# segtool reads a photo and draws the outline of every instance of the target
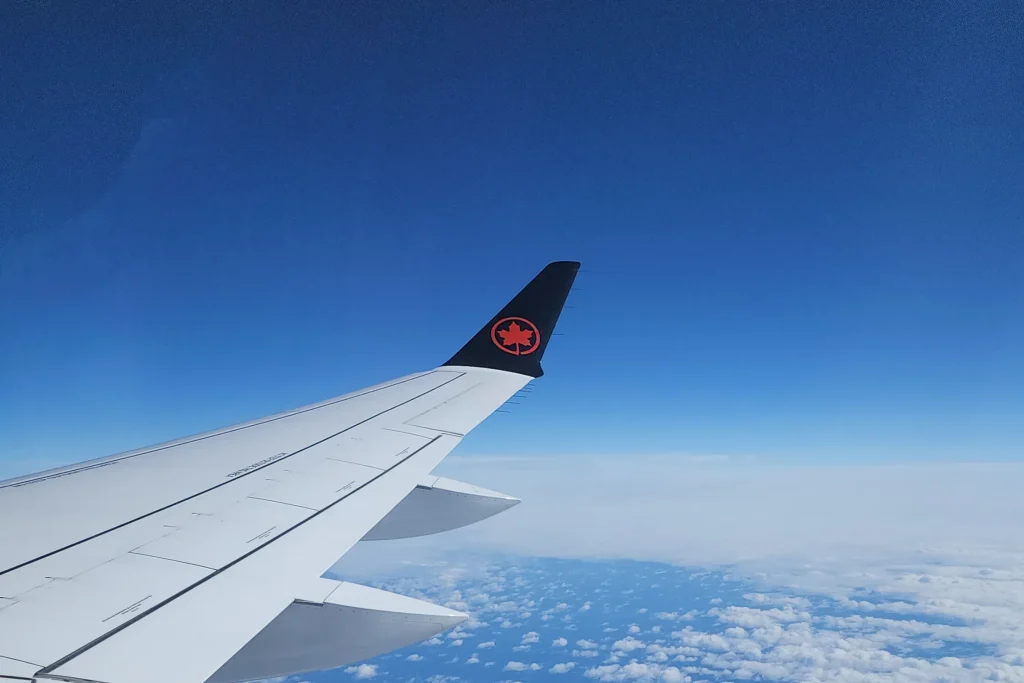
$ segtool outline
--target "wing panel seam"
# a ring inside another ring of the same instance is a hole
[[[53,663],[41,669],[37,674],[53,678],[60,678],[60,676],[50,676],[54,670],[68,663],[85,652],[175,600],[234,566],[327,511],[380,478],[395,468],[441,439],[443,435],[439,435],[410,453],[401,460],[333,502],[283,531],[265,543],[253,549],[213,572],[135,616]]]
[[[429,394],[464,376],[467,373],[460,373],[454,377],[424,392],[353,424],[340,431],[301,448],[285,456],[203,490],[97,533],[0,571],[1,576],[57,554],[162,512],[260,471],[265,468],[278,463],[336,437],[359,426],[384,415],[389,412]]]

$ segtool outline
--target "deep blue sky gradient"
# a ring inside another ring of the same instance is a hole
[[[0,460],[45,463],[96,456],[267,414],[436,365],[446,358],[548,260],[577,259],[585,263],[534,394],[472,435],[463,449],[492,453],[673,451],[819,460],[1017,459],[1024,439],[1024,242],[1024,9],[1018,4],[962,1],[935,3],[546,3],[534,2],[374,3],[126,3],[106,9],[9,5],[0,10],[0,87]]]

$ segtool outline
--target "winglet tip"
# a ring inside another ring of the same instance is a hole
[[[540,362],[581,264],[577,261],[554,261],[547,265],[496,315],[457,353],[445,365],[454,365],[489,368],[509,371],[537,378],[543,375]]]

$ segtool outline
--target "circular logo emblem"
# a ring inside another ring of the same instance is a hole
[[[491,331],[491,338],[495,345],[502,350],[513,355],[528,355],[537,349],[540,341],[540,334],[538,328],[530,321],[520,317],[508,317],[500,320],[493,325]]]

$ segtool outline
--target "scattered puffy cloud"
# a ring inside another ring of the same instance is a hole
[[[521,644],[526,645],[536,643],[540,641],[539,633],[534,631],[530,631],[523,635],[521,642]]]
[[[509,661],[505,666],[503,670],[508,671],[524,671],[529,670],[536,671],[542,667],[536,663],[527,664],[519,661]]]
[[[588,649],[594,649],[599,645],[594,641],[583,639],[579,639],[581,640],[577,640],[576,645],[581,648]]]
[[[654,615],[656,619],[662,620],[675,621],[681,620],[686,621],[692,620],[697,616],[698,612],[695,610],[690,610],[684,613],[676,612],[658,612]]]
[[[408,661],[420,661],[424,659],[422,656],[416,653],[414,653],[409,655],[406,659]]]
[[[346,668],[344,672],[354,675],[355,678],[360,679],[367,679],[375,677],[378,672],[378,665],[364,664],[359,665]]]
[[[720,633],[712,633],[688,627],[671,634],[682,646],[650,646],[647,651],[652,662],[662,662],[670,655],[699,661],[699,665],[683,666],[682,672],[742,679],[757,678],[792,681],[818,680],[829,673],[829,680],[898,683],[929,681],[964,682],[990,680],[1024,681],[1024,649],[1015,647],[999,656],[981,655],[965,660],[959,657],[928,658],[914,652],[914,646],[922,644],[977,640],[979,635],[972,627],[892,617],[838,616],[811,612],[786,604],[782,609],[774,608],[730,606],[716,610],[714,615],[725,629]]]
[[[690,676],[683,673],[677,667],[666,667],[651,663],[631,662],[625,665],[613,664],[608,664],[587,669],[584,674],[586,677],[609,683],[616,683],[634,680],[660,680],[669,683],[683,683],[692,680]]]
[[[627,636],[627,637],[614,642],[612,646],[613,650],[624,652],[631,652],[638,649],[642,649],[646,647],[647,644],[631,636]]]
[[[564,663],[558,663],[553,666],[548,671],[553,674],[562,674],[566,673],[575,668],[576,664],[575,662],[568,662]]]
[[[492,648],[495,646],[495,641],[491,640],[493,641],[488,641],[477,644],[477,648],[481,649]]]
[[[628,628],[628,633],[632,634],[636,634],[640,633],[640,627],[636,624],[631,624]]]
[[[566,647],[568,644],[568,640],[563,637],[552,640],[552,647]]]

